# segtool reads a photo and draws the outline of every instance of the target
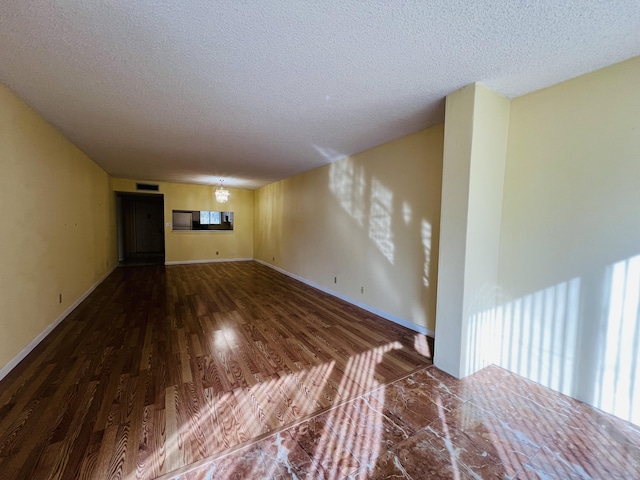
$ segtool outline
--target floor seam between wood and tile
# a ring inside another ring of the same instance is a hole
[[[411,371],[396,378],[387,381],[370,390],[347,399],[337,404],[322,410],[309,414],[279,428],[256,437],[244,443],[236,445],[225,450],[215,454],[161,475],[154,478],[151,480],[168,480],[180,475],[187,473],[207,464],[223,458],[234,453],[259,443],[265,439],[283,432],[312,419],[331,412],[359,398],[371,394],[396,382],[404,379],[423,369],[429,369],[433,365],[424,365],[415,368]]]

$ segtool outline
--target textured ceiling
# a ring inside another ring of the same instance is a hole
[[[103,0],[1,0],[0,5],[0,79],[113,176],[213,184],[223,177],[228,185],[254,188],[333,161],[442,121],[445,95],[476,80],[511,98],[640,54],[640,2],[636,0],[461,1],[451,0],[364,1],[330,0],[213,1]]]

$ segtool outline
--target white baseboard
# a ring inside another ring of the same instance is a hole
[[[83,301],[119,266],[115,265],[105,274],[80,297],[66,309],[50,324],[12,359],[3,367],[0,370],[0,381],[12,370],[49,334]]]
[[[252,261],[254,258],[228,258],[226,259],[214,259],[192,260],[170,261],[165,261],[165,266],[176,265],[198,264],[207,263],[233,262],[244,261]]]
[[[312,287],[349,303],[372,313],[414,331],[431,337],[435,337],[435,332],[422,326],[402,318],[383,311],[331,290],[327,288],[301,277],[261,260],[253,258],[253,260],[301,282]]]

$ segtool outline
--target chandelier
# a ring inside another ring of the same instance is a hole
[[[223,180],[221,180],[221,183],[219,187],[215,189],[214,194],[215,194],[215,198],[218,203],[225,203],[229,200],[230,192],[228,189],[224,188],[223,184]]]

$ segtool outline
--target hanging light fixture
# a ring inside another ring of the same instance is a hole
[[[223,186],[223,182],[222,178],[220,182],[221,182],[219,187],[214,190],[215,198],[218,203],[227,203],[229,199],[230,193],[230,191]]]

